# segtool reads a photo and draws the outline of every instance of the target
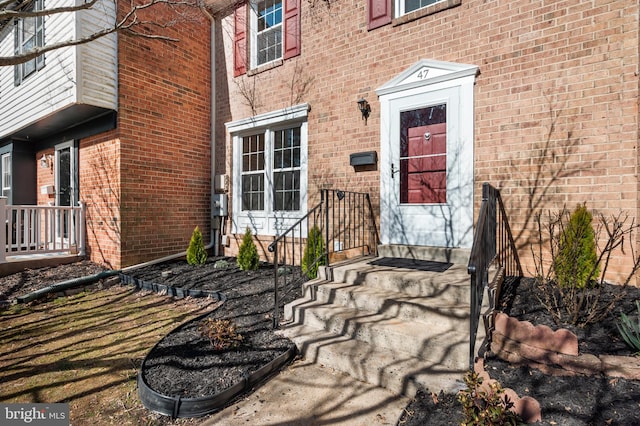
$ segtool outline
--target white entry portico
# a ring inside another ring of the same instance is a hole
[[[473,202],[474,84],[478,66],[430,60],[422,60],[376,90],[381,106],[381,136],[380,159],[381,191],[381,243],[454,248],[471,248],[473,234]]]

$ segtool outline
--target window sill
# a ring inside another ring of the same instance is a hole
[[[429,6],[421,9],[419,9],[399,17],[392,19],[392,26],[398,26],[445,10],[459,6],[462,4],[462,0],[447,0]]]
[[[252,69],[247,72],[247,76],[253,76],[258,74],[278,67],[282,65],[284,61],[282,60],[284,59],[278,59],[276,60],[260,66],[254,69]]]

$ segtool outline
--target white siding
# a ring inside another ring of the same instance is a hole
[[[117,34],[111,34],[89,43],[77,47],[78,62],[81,66],[78,75],[78,101],[77,102],[117,110]],[[104,0],[96,5],[93,9],[78,13],[77,24],[78,37],[86,36],[106,28],[112,28],[115,21],[115,1]]]
[[[45,67],[24,79],[18,87],[14,86],[14,67],[0,67],[0,137],[6,136],[56,112],[76,103],[82,103],[115,109],[116,103],[115,89],[116,85],[116,51],[114,47],[106,48],[98,46],[99,55],[83,55],[85,59],[83,63],[87,70],[77,70],[79,47],[69,47],[48,52],[45,56]],[[49,43],[73,39],[81,31],[78,26],[80,21],[75,14],[67,13],[45,17],[45,41]],[[8,56],[13,55],[14,41],[14,26],[10,24],[8,29],[0,35],[0,54]],[[46,2],[47,8],[73,5],[73,0],[50,0]],[[96,13],[113,13],[112,9],[101,5]],[[94,85],[90,84],[95,75],[98,80],[107,82]],[[115,35],[106,45],[115,47]],[[87,45],[87,50],[91,49],[94,43]],[[104,92],[106,87],[106,92],[96,96],[95,92]],[[77,86],[82,80],[82,87]]]

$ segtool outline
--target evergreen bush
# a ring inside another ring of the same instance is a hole
[[[318,267],[322,265],[326,265],[325,246],[324,240],[320,229],[315,225],[309,232],[301,264],[303,273],[304,273],[311,279],[317,278]]]
[[[587,287],[598,278],[599,274],[598,256],[596,250],[595,234],[592,224],[592,215],[587,209],[585,204],[580,204],[571,214],[568,222],[563,228],[554,262],[555,275],[557,283],[560,287],[571,287],[582,289]]]
[[[237,260],[238,267],[242,270],[257,270],[259,266],[259,256],[252,235],[251,230],[247,228],[243,237],[243,239],[239,249]]]
[[[193,265],[200,265],[205,263],[207,259],[207,253],[204,244],[203,240],[202,235],[197,225],[192,234],[190,242],[188,247],[186,256],[188,264]]]

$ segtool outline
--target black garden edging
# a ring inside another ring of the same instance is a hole
[[[137,379],[138,395],[144,406],[150,411],[175,418],[201,417],[219,411],[240,395],[245,393],[293,360],[297,353],[297,347],[292,342],[288,349],[271,361],[252,373],[243,377],[241,381],[214,395],[194,398],[183,398],[179,396],[170,396],[159,393],[150,387],[143,377],[143,372],[149,356],[155,352],[159,345],[163,342],[163,338],[155,344],[145,357],[138,372]],[[124,274],[119,274],[123,283],[134,285],[139,288],[176,297],[211,297],[224,303],[227,299],[224,294],[216,291],[192,290],[173,287],[154,283],[138,279]],[[165,337],[177,332],[194,322],[200,321],[212,313],[207,312],[177,327],[168,333]]]
[[[293,344],[287,351],[234,385],[215,395],[196,398],[185,398],[163,395],[151,389],[144,379],[142,373],[142,368],[147,360],[146,356],[137,376],[138,394],[144,406],[151,411],[176,418],[199,417],[213,413],[223,408],[230,402],[240,395],[251,389],[290,362],[296,356],[297,350]],[[206,314],[191,321],[198,321],[209,314]]]
[[[121,273],[118,275],[124,284],[133,285],[141,289],[155,292],[161,294],[179,298],[192,297],[196,298],[201,297],[209,297],[223,302],[227,299],[222,293],[215,291],[211,291],[196,289],[186,289],[159,284],[143,280]]]

